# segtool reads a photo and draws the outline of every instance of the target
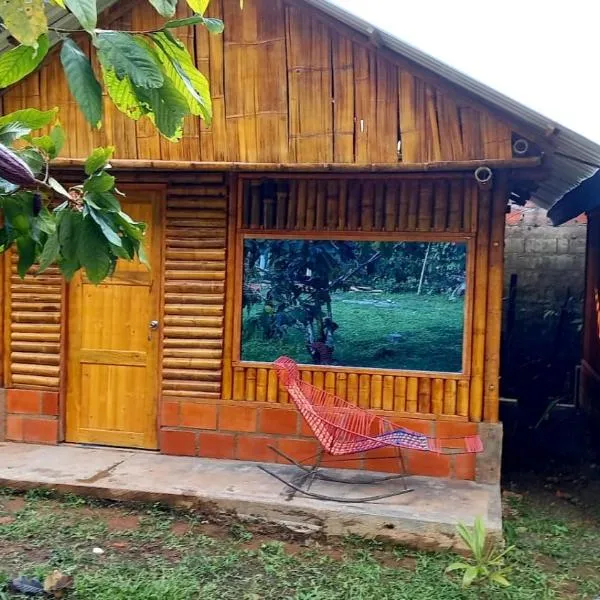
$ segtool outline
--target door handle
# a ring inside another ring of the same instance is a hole
[[[157,331],[159,327],[159,321],[157,320],[154,320],[150,321],[149,326],[148,341],[152,341],[152,332]]]

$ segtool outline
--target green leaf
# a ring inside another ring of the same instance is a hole
[[[498,573],[494,573],[490,576],[490,580],[504,587],[509,587],[510,583],[502,574]]]
[[[58,230],[59,241],[61,250],[61,255],[66,262],[78,262],[78,250],[81,228],[83,217],[81,213],[70,210],[66,210],[59,213]]]
[[[5,88],[19,81],[34,71],[41,63],[47,54],[49,47],[49,43],[48,36],[44,34],[38,40],[38,46],[37,50],[29,46],[23,45],[17,47],[0,53],[0,89]]]
[[[66,8],[64,1],[65,0],[51,0],[51,2],[59,6],[64,9],[65,8]]]
[[[17,268],[18,273],[21,278],[25,277],[26,273],[35,261],[36,251],[36,244],[32,237],[28,236],[19,236],[16,241],[19,257]]]
[[[42,155],[37,149],[33,148],[26,148],[17,152],[17,153],[20,158],[26,162],[31,169],[36,175],[41,173],[43,171],[46,164],[45,158]]]
[[[156,54],[164,69],[165,73],[185,99],[192,114],[201,117],[209,124],[212,120],[212,102],[209,84],[205,76],[196,68],[193,60],[186,48],[181,48],[171,42],[164,33],[152,34],[152,38],[156,44]]]
[[[217,18],[205,18],[203,23],[208,30],[212,34],[219,34],[223,33],[225,27],[223,21]]]
[[[446,574],[447,573],[458,570],[462,570],[467,569],[470,565],[466,563],[462,562],[457,562],[450,564],[445,570]]]
[[[150,4],[164,17],[172,17],[175,13],[178,0],[149,0]]]
[[[137,120],[146,112],[140,104],[135,94],[134,89],[128,77],[119,80],[113,69],[107,69],[103,67],[102,70],[103,78],[106,89],[110,97],[117,108],[131,119]]]
[[[115,196],[110,192],[99,193],[95,192],[89,192],[84,195],[84,202],[88,203],[92,207],[101,210],[118,213],[122,210],[119,202]]]
[[[26,136],[30,133],[31,129],[18,122],[10,123],[0,127],[0,143],[6,146],[10,145],[14,140],[19,139]]]
[[[112,145],[107,147],[99,147],[94,150],[87,159],[85,163],[85,172],[88,176],[92,175],[97,171],[106,167],[107,164],[114,152],[115,149]]]
[[[57,232],[49,235],[39,258],[39,266],[36,274],[41,274],[50,266],[57,261],[60,255],[60,247]]]
[[[68,192],[55,178],[49,176],[48,181],[48,185],[56,192],[61,196],[65,198],[70,199]]]
[[[149,88],[136,88],[135,91],[140,102],[149,111],[148,115],[159,130],[165,137],[173,141],[179,140],[182,135],[184,118],[189,112],[189,107],[185,98],[176,88],[169,79],[165,79],[163,87],[159,89]]]
[[[96,44],[99,51],[99,59],[105,68],[114,70],[117,77],[121,79],[127,76],[136,87],[145,88],[160,88],[164,82],[164,77],[154,57],[141,44],[137,43],[135,38],[127,33],[119,32],[104,32],[99,34]]]
[[[187,0],[187,3],[194,12],[198,13],[203,15],[211,0]]]
[[[96,0],[64,0],[65,5],[69,10],[77,19],[83,28],[87,30],[88,32],[93,33],[97,23],[97,11]]]
[[[122,247],[122,242],[120,237],[115,229],[115,226],[110,219],[105,216],[100,212],[90,207],[89,212],[90,215],[100,228],[107,241],[112,245]]]
[[[56,155],[60,154],[65,142],[66,137],[65,132],[62,126],[58,122],[49,133],[50,137],[54,143]]]
[[[115,177],[112,176],[105,172],[100,172],[88,178],[84,183],[83,188],[85,192],[96,192],[100,193],[107,192],[113,189],[115,184]]]
[[[81,265],[78,259],[71,260],[61,259],[58,263],[59,268],[65,279],[68,283],[72,279],[76,272],[80,269]]]
[[[9,30],[10,34],[21,43],[34,48],[38,48],[38,40],[40,36],[47,33],[48,27],[44,4],[43,0],[7,0],[0,2],[0,18],[3,22],[4,27]]]
[[[28,108],[12,112],[0,117],[0,127],[13,123],[17,123],[31,130],[39,129],[52,123],[55,119],[58,112],[58,108],[51,109],[46,111],[42,111],[32,108]]]
[[[468,566],[464,573],[462,583],[463,587],[469,587],[478,576],[478,569],[474,566]]]
[[[102,89],[93,71],[90,61],[86,55],[72,39],[68,38],[63,43],[60,55],[62,65],[63,65],[70,91],[88,122],[95,128],[100,128],[103,110],[102,97]]]
[[[81,232],[78,255],[80,263],[85,270],[88,278],[92,283],[97,284],[106,278],[111,270],[113,261],[108,243],[98,226],[92,218],[86,217],[83,221]]]
[[[206,20],[201,14],[197,14],[190,17],[178,19],[174,19],[169,21],[165,23],[164,27],[168,29],[172,28],[185,27],[202,23]]]

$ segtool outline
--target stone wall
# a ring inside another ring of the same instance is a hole
[[[574,382],[574,368],[579,362],[581,354],[581,325],[585,279],[586,217],[579,218],[555,228],[546,216],[546,211],[528,203],[525,207],[514,206],[507,218],[505,267],[505,285],[502,390],[504,396],[521,398],[539,395],[541,403],[546,398],[559,396],[571,401]],[[512,326],[509,308],[510,279],[512,274],[517,274],[517,285]]]

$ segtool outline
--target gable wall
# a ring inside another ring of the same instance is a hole
[[[397,163],[399,140],[404,163],[512,157],[510,126],[422,76],[386,51],[376,49],[367,39],[296,0],[251,0],[241,12],[238,0],[212,0],[208,15],[225,20],[225,34],[211,37],[203,27],[178,30],[200,68],[210,79],[214,105],[214,121],[210,128],[195,118],[188,120],[183,140],[177,145],[160,138],[148,121],[130,122],[107,101],[103,129],[92,133],[70,96],[56,53],[41,69],[3,96],[4,113],[28,106],[43,108],[61,107],[60,118],[71,134],[63,154],[74,159],[86,155],[95,145],[116,145],[118,158],[273,163]],[[111,27],[122,29],[149,29],[160,25],[160,18],[144,1],[109,22]],[[180,3],[179,16],[186,16],[185,3]],[[89,44],[84,39],[82,43],[89,52]]]

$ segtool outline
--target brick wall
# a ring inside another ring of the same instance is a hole
[[[271,462],[283,462],[268,446],[274,446],[297,460],[304,460],[318,451],[317,442],[297,411],[291,407],[272,407],[261,404],[248,404],[225,402],[219,404],[185,400],[177,401],[171,399],[162,402],[160,448],[162,453],[175,455]],[[404,450],[403,454],[407,471],[412,474],[446,477],[471,480],[475,478],[476,458],[475,454],[443,455]],[[419,419],[393,419],[397,424],[429,435],[446,438],[473,435],[478,432],[478,424],[455,421],[438,421]],[[335,464],[336,467],[366,469],[398,473],[398,461],[393,456],[393,449],[381,449]],[[332,466],[335,458],[331,457],[323,464]]]
[[[12,441],[48,444],[57,444],[59,435],[59,422],[58,418],[59,410],[58,392],[31,390],[7,389],[6,394],[6,440]]]
[[[507,219],[505,263],[505,298],[508,298],[511,273],[518,276],[515,319],[509,349],[505,348],[502,371],[503,395],[522,397],[531,393],[530,389],[539,375],[537,364],[541,362],[552,363],[554,371],[553,387],[567,398],[572,391],[574,367],[579,362],[581,351],[581,337],[580,328],[582,316],[585,276],[586,218],[582,217],[555,228],[547,218],[546,211],[528,203],[525,207],[513,207]],[[568,296],[562,331],[558,333],[559,316]],[[504,340],[507,344],[506,328],[508,324],[506,310],[509,304],[505,301]]]

